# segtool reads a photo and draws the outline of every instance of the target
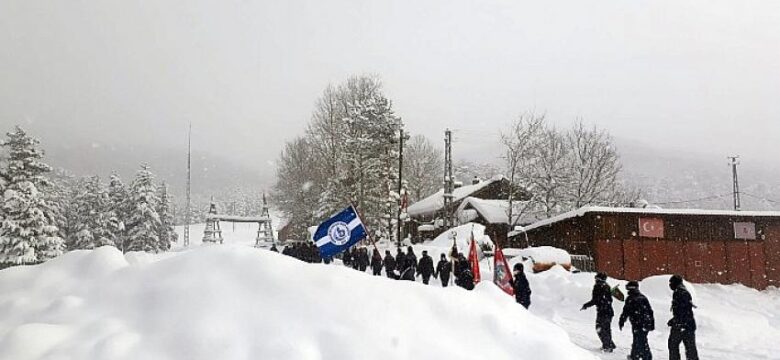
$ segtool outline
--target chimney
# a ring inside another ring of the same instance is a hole
[[[472,185],[480,184],[481,180],[478,176],[474,176],[474,178],[472,180]]]

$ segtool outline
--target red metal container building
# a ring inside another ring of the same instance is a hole
[[[678,273],[691,282],[728,284],[739,283],[762,290],[768,286],[780,287],[780,212],[694,210],[682,209],[662,209],[585,207],[528,226],[525,230],[532,246],[548,245],[564,249],[573,255],[592,260],[597,270],[602,271],[613,277],[625,279],[642,279],[653,275]],[[525,235],[521,233],[510,238],[510,243],[515,247],[525,247]]]

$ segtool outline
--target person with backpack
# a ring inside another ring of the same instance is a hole
[[[610,353],[617,347],[612,339],[611,326],[612,320],[614,316],[614,311],[612,307],[612,292],[610,287],[607,283],[607,275],[601,271],[595,277],[595,283],[593,287],[591,300],[586,303],[582,306],[581,310],[585,310],[596,305],[596,321],[595,326],[597,334],[602,344],[602,351]]]
[[[623,310],[619,320],[619,328],[622,329],[627,319],[631,322],[633,338],[631,352],[628,359],[632,360],[652,360],[652,355],[648,341],[648,336],[649,332],[655,330],[655,324],[653,311],[647,298],[639,290],[639,285],[637,281],[629,281],[626,287],[628,293]]]

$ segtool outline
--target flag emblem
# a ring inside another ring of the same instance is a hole
[[[357,212],[354,207],[350,206],[320,224],[314,234],[313,240],[320,251],[321,256],[326,257],[331,257],[347,249],[366,237],[366,230]]]
[[[351,232],[348,227],[347,223],[340,221],[334,223],[329,227],[328,232],[332,243],[338,245],[343,245],[349,241],[350,236]]]

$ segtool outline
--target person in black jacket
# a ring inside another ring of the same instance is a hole
[[[424,250],[418,264],[417,269],[418,274],[422,275],[423,283],[427,285],[431,277],[435,271],[433,263],[433,259],[428,255],[427,251]]]
[[[371,260],[371,266],[373,273],[374,276],[378,276],[381,275],[381,270],[383,266],[383,260],[378,250],[374,248],[373,253]]]
[[[358,251],[358,260],[359,258],[358,266],[358,270],[364,273],[369,266],[370,264],[370,259],[368,253],[368,249],[366,248],[360,248]]]
[[[351,249],[347,249],[347,250],[343,252],[342,259],[344,266],[351,267],[353,261]]]
[[[407,254],[404,255],[404,261],[403,270],[400,276],[402,280],[415,281],[415,277],[417,264],[417,258],[411,246],[409,246],[407,250]]]
[[[512,284],[514,291],[516,301],[527,309],[528,309],[531,303],[531,291],[529,283],[524,272],[523,263],[516,263],[513,270],[514,274],[514,278]]]
[[[639,284],[635,281],[629,281],[626,287],[628,293],[623,310],[619,320],[619,326],[621,331],[625,323],[626,319],[629,319],[632,326],[633,340],[631,352],[629,358],[632,360],[652,360],[652,356],[647,339],[649,332],[655,330],[655,324],[653,311],[648,300],[639,290]]]
[[[447,287],[449,283],[450,275],[452,271],[452,265],[446,258],[446,254],[441,254],[441,259],[438,263],[435,271],[434,276],[440,279],[442,287]]]
[[[275,244],[272,244],[272,248],[271,246],[270,251],[277,252],[277,253],[279,252]]]
[[[468,261],[462,253],[458,253],[458,256],[455,263],[455,268],[454,273],[456,280],[456,285],[468,290],[474,290],[474,276],[471,270],[471,267]]]
[[[668,341],[669,355],[669,360],[681,360],[680,344],[683,343],[685,347],[686,360],[698,360],[698,355],[695,338],[696,324],[693,312],[694,305],[690,294],[683,283],[683,278],[678,275],[673,275],[669,281],[669,286],[673,293],[672,304],[671,308],[673,316],[667,325],[671,327]]]
[[[396,263],[396,271],[399,279],[400,279],[404,269],[405,263],[405,255],[402,251],[400,247],[398,248],[397,249],[397,253],[395,257]]]
[[[396,268],[396,259],[392,255],[389,250],[386,250],[384,259],[383,264],[385,268],[386,276],[389,278],[396,279],[397,281],[398,277],[396,273],[395,274]]]
[[[585,310],[596,305],[596,328],[597,334],[602,344],[602,351],[607,352],[612,352],[616,347],[612,339],[611,329],[611,325],[614,315],[614,311],[612,307],[612,295],[610,286],[607,283],[607,275],[604,273],[598,273],[595,277],[595,283],[592,292],[592,296],[591,300],[583,305],[581,310]]]

